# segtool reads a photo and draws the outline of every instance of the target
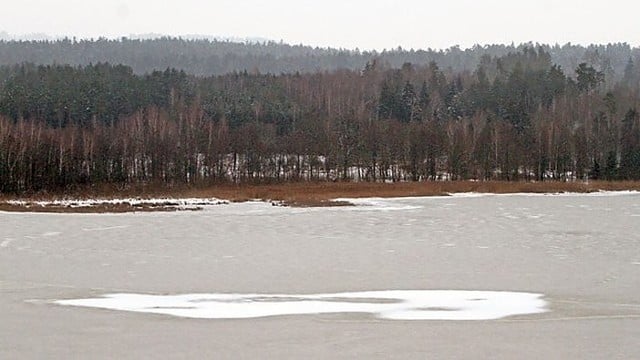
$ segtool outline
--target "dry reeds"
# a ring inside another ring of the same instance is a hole
[[[252,200],[272,201],[276,205],[309,207],[330,206],[346,206],[348,202],[332,201],[337,198],[384,197],[435,196],[468,192],[504,194],[509,193],[557,193],[570,192],[585,193],[603,191],[640,190],[640,182],[629,181],[625,182],[606,182],[602,181],[582,182],[508,182],[448,181],[444,182],[359,183],[353,182],[306,182],[279,184],[244,185],[232,185],[228,184],[193,188],[183,186],[171,188],[159,186],[138,186],[123,188],[108,186],[79,189],[63,194],[40,193],[27,196],[22,198],[31,201],[68,199],[177,198],[214,198],[237,202]],[[113,206],[105,205],[92,208],[76,208],[57,206],[35,208],[5,203],[0,204],[0,210],[9,211],[87,212],[116,212],[174,210],[176,208],[156,206],[127,206],[123,205]],[[5,195],[4,200],[11,200]]]

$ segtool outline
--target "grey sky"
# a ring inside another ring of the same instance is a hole
[[[445,48],[456,44],[465,47],[475,44],[523,42],[530,41],[546,43],[594,43],[625,42],[640,46],[640,29],[638,25],[640,3],[630,0],[535,0],[520,1],[483,0],[393,1],[371,0],[362,1],[336,0],[315,1],[307,0],[226,0],[208,1],[186,0],[175,1],[147,0],[114,1],[81,0],[3,0],[0,16],[0,30],[13,34],[41,33],[82,37],[115,37],[133,34],[156,33],[172,35],[194,34],[241,37],[260,37],[310,45],[370,49],[390,48],[400,46],[407,48]]]

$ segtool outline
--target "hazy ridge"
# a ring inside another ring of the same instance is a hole
[[[354,49],[322,48],[303,45],[295,45],[258,38],[219,38],[200,35],[191,35],[180,38],[174,37],[163,37],[157,34],[136,35],[118,39],[54,39],[42,34],[31,35],[35,40],[20,39],[8,40],[9,34],[0,33],[0,61],[0,65],[11,65],[20,63],[86,65],[105,62],[130,66],[137,75],[170,68],[182,69],[189,74],[200,76],[217,75],[243,71],[278,74],[283,73],[334,71],[340,69],[358,70],[374,59],[387,64],[393,68],[400,68],[405,62],[421,66],[435,61],[441,68],[456,72],[475,70],[484,57],[495,58],[522,51],[526,48],[540,49],[550,54],[553,62],[569,72],[584,62],[607,74],[609,80],[619,80],[622,76],[626,65],[630,59],[637,63],[640,58],[640,48],[624,43],[592,45],[586,46],[569,44],[553,45],[530,43],[502,45],[479,45],[466,49],[455,46],[445,49],[408,49],[398,48],[380,51],[370,51]]]

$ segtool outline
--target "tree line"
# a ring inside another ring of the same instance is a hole
[[[78,66],[100,63],[122,64],[131,67],[136,74],[145,74],[168,68],[180,69],[192,75],[201,76],[220,75],[244,71],[277,74],[286,73],[312,73],[345,69],[358,71],[374,59],[386,63],[393,68],[400,68],[406,61],[416,65],[427,65],[434,61],[443,69],[450,69],[455,72],[472,71],[487,57],[501,57],[512,53],[521,52],[528,48],[540,48],[550,55],[553,63],[571,71],[581,63],[585,63],[605,73],[609,81],[620,81],[630,58],[637,64],[640,59],[640,49],[625,43],[583,46],[574,44],[550,45],[528,43],[516,45],[479,45],[466,49],[455,46],[445,49],[404,49],[399,47],[380,51],[370,50],[322,48],[271,41],[238,42],[209,39],[190,39],[167,37],[145,39],[122,38],[118,39],[72,39],[20,41],[12,40],[0,40],[0,65],[11,65],[28,62],[40,65],[66,64]]]
[[[203,185],[227,182],[343,181],[419,181],[448,179],[515,180],[640,179],[640,119],[638,115],[640,69],[629,59],[622,79],[608,83],[606,72],[582,62],[567,73],[544,48],[528,48],[501,56],[485,56],[471,72],[440,67],[436,62],[420,65],[405,63],[397,69],[376,58],[359,69],[273,75],[244,71],[214,76],[195,76],[174,68],[138,75],[128,66],[102,63],[83,66],[26,64],[0,67],[0,192],[60,191],[71,187],[105,183],[132,184],[142,183]]]

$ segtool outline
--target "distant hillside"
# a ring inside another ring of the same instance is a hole
[[[183,64],[199,65],[199,54],[226,47],[231,51],[245,50],[245,55],[227,53],[228,64],[236,66],[249,59],[271,58],[272,64],[289,70],[313,60],[335,66],[338,59],[344,62],[380,58],[358,69],[279,75],[242,72],[211,76],[195,76],[177,68],[137,75],[130,66],[100,63],[86,66],[21,64],[0,66],[0,193],[63,192],[78,186],[163,184],[168,187],[195,184],[352,180],[377,182],[458,179],[495,180],[574,180],[583,179],[640,180],[640,66],[625,57],[634,51],[623,45],[588,49],[564,46],[559,53],[569,62],[588,57],[595,66],[583,62],[566,70],[552,62],[552,53],[531,47],[499,57],[486,53],[508,51],[509,47],[478,48],[467,51],[453,49],[443,52],[394,52],[373,54],[272,44],[253,45],[167,40],[31,43],[26,46],[67,47],[70,59],[77,48],[122,49],[125,44],[131,53],[144,55],[153,64],[156,59],[150,53],[167,54],[159,45],[174,49],[181,43],[184,47]],[[417,56],[437,56],[451,68],[441,68],[434,61],[426,65],[403,64],[396,70],[384,63]],[[453,71],[474,61],[480,61],[474,70]],[[622,80],[611,76],[625,62]],[[601,54],[612,54],[620,50],[615,62]],[[290,57],[278,58],[268,51],[278,51]]]
[[[607,75],[607,82],[621,79],[630,58],[637,64],[640,59],[640,48],[633,48],[625,43],[584,46],[570,44],[553,46],[534,44],[476,46],[469,49],[454,47],[444,50],[409,50],[399,48],[380,52],[311,47],[300,45],[291,45],[279,42],[238,42],[201,38],[184,39],[180,38],[161,37],[148,39],[134,39],[124,38],[117,40],[104,39],[75,41],[71,39],[28,41],[0,40],[0,65],[9,65],[21,63],[86,65],[106,62],[130,66],[136,74],[142,74],[173,67],[196,76],[217,75],[235,72],[285,73],[333,71],[339,69],[359,70],[374,59],[393,68],[400,68],[405,62],[421,66],[435,61],[443,70],[453,72],[474,71],[482,61],[487,62],[494,58],[522,51],[526,48],[539,48],[550,54],[553,62],[570,73],[581,63],[585,62]]]

